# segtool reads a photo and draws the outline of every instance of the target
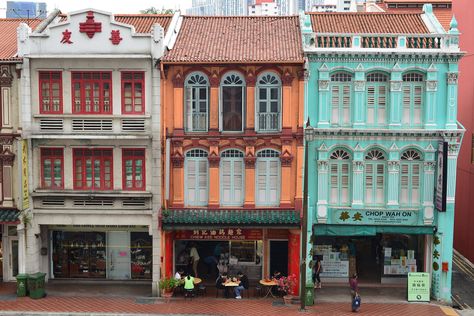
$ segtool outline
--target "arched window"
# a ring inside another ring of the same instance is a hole
[[[280,202],[280,168],[281,170],[279,152],[271,149],[260,150],[257,154],[256,167],[256,205],[263,206],[278,206]]]
[[[403,99],[402,124],[406,127],[422,127],[422,111],[424,99],[424,79],[423,75],[415,72],[411,72],[403,75],[403,86],[402,84]]]
[[[367,152],[365,158],[365,187],[366,191],[365,198],[365,204],[368,206],[379,206],[385,204],[385,196],[386,174],[387,163],[385,154],[380,150],[376,149],[372,149]]]
[[[203,132],[207,131],[208,127],[209,90],[209,85],[208,78],[203,74],[199,72],[193,72],[186,78],[185,85],[185,127],[187,132]]]
[[[208,204],[208,153],[201,149],[193,149],[186,152],[185,157],[185,206],[204,206]]]
[[[351,122],[351,117],[350,108],[351,104],[352,82],[352,74],[344,72],[338,72],[331,75],[330,79],[331,81],[330,85],[331,99],[331,116],[330,121],[332,126],[349,126]]]
[[[422,173],[421,174],[422,165],[422,161],[421,155],[418,151],[410,149],[403,152],[401,156],[400,171],[400,206],[419,206],[421,203],[421,192],[420,185]]]
[[[281,107],[281,81],[274,73],[265,73],[259,77],[257,83],[257,109],[256,130],[265,132],[280,131]]]
[[[241,75],[232,71],[224,76],[221,83],[221,114],[220,118],[221,120],[220,125],[222,131],[237,132],[243,131],[244,127],[245,92],[245,82]]]
[[[351,203],[350,192],[351,170],[351,158],[349,154],[346,150],[342,149],[337,149],[330,154],[329,167],[330,175],[329,204],[333,205],[342,206],[349,206]]]
[[[244,155],[241,151],[234,149],[229,149],[221,152],[220,167],[221,180],[220,183],[220,193],[221,205],[226,206],[242,206],[244,202],[244,173],[245,169],[244,164]]]
[[[389,89],[388,84],[388,75],[381,73],[370,73],[367,77],[366,91],[367,105],[367,126],[385,126],[387,123],[387,114],[388,92]]]

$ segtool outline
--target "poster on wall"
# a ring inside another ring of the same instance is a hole
[[[330,278],[345,278],[349,276],[349,261],[329,261],[323,260],[321,263],[322,270],[320,274],[321,277]]]
[[[430,302],[430,284],[429,286],[430,278],[430,274],[422,272],[416,272],[414,273],[408,273],[407,283],[408,291],[408,301],[410,302],[414,301],[419,302]]]
[[[447,142],[439,141],[438,146],[437,172],[436,184],[436,188],[435,205],[436,209],[441,212],[446,212],[446,200],[447,178],[447,162],[448,146]]]

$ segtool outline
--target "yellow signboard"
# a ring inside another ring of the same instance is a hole
[[[22,184],[22,209],[24,210],[29,208],[29,201],[28,180],[28,144],[27,140],[22,140],[21,164],[22,170],[22,180],[21,178]]]

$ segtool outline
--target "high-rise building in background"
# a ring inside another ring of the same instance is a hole
[[[31,2],[11,1],[7,1],[6,18],[38,18],[45,19],[47,14],[46,6],[46,2]]]
[[[280,11],[278,5],[275,1],[271,0],[257,0],[254,5],[249,5],[248,8],[248,15],[253,16],[275,16],[280,15]]]
[[[187,14],[192,15],[215,15],[232,16],[247,15],[247,7],[250,0],[193,0],[191,8],[187,9]]]
[[[280,15],[293,15],[298,14],[299,10],[298,9],[298,0],[276,0],[276,2],[278,6]]]
[[[357,11],[356,2],[361,2],[354,0],[305,0],[305,10],[307,11],[328,12],[326,11],[349,12],[353,12]],[[335,11],[334,9],[335,6]]]

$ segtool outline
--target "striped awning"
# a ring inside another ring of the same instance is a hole
[[[19,223],[19,216],[20,212],[18,210],[14,209],[0,209],[0,224],[10,224]]]

